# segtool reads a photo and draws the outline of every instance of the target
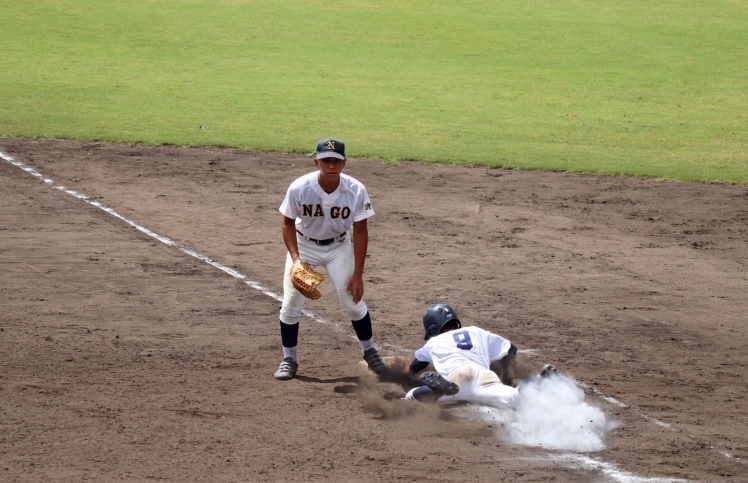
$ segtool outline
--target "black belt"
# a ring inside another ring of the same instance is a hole
[[[320,246],[326,246],[339,241],[343,241],[345,239],[346,233],[337,236],[332,238],[321,240],[314,239],[307,236],[302,233],[298,230],[296,230],[299,235],[304,239],[312,242]]]

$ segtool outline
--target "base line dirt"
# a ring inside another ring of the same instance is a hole
[[[398,399],[399,385],[362,383],[356,368],[362,357],[351,327],[329,290],[307,306],[327,323],[301,318],[298,378],[282,383],[271,378],[281,358],[277,300],[65,193],[3,160],[0,164],[0,294],[0,478],[4,481],[74,480],[125,481],[159,479],[178,481],[400,481],[606,481],[605,465],[568,465],[553,449],[522,445],[495,437],[502,423],[479,422],[447,407],[414,411]],[[465,325],[481,325],[528,349],[537,367],[550,362],[581,384],[587,400],[618,425],[608,432],[604,449],[583,454],[640,478],[737,481],[748,480],[746,373],[748,346],[748,187],[555,173],[513,171],[454,165],[396,164],[351,158],[345,171],[367,184],[377,214],[371,220],[365,283],[376,339],[385,355],[405,355],[423,343],[421,316],[427,306],[444,301],[455,307]],[[0,139],[0,151],[38,170],[58,184],[83,193],[153,231],[239,271],[275,293],[280,293],[284,256],[278,208],[289,182],[314,168],[307,156],[246,152],[231,149],[162,147],[55,140]]]

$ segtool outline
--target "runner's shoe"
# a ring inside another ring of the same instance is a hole
[[[459,391],[459,386],[443,377],[438,372],[428,371],[421,374],[420,378],[423,384],[429,387],[433,392],[439,396],[449,396],[457,394]]]

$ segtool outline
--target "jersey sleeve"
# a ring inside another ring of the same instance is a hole
[[[375,214],[372,204],[367,191],[364,185],[359,183],[357,189],[357,196],[353,219],[353,222],[361,221],[370,217]]]
[[[296,219],[298,218],[300,211],[300,204],[296,198],[295,192],[293,183],[288,189],[279,210],[283,215],[289,218]]]
[[[498,335],[488,332],[488,352],[489,360],[492,361],[503,359],[508,354],[511,347],[511,342],[508,340]]]
[[[431,351],[429,349],[427,344],[421,348],[415,351],[414,356],[417,360],[430,363],[433,363],[433,359],[431,355]]]

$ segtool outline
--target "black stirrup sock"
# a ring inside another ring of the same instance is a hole
[[[361,319],[356,321],[352,321],[353,327],[357,335],[357,337],[360,341],[364,341],[372,339],[373,335],[372,324],[369,312],[367,312],[365,316]]]
[[[282,343],[284,347],[292,348],[297,346],[299,327],[299,323],[293,324],[286,324],[281,321],[280,324]]]

